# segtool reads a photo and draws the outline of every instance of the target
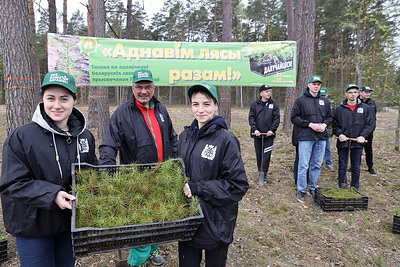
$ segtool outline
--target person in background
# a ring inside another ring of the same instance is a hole
[[[371,87],[367,86],[362,86],[360,89],[359,95],[359,99],[364,103],[368,105],[370,109],[370,111],[374,125],[373,129],[366,139],[367,141],[364,146],[367,168],[368,166],[368,171],[372,176],[376,176],[377,174],[373,167],[373,150],[372,146],[373,138],[373,133],[376,127],[376,117],[377,109],[375,101],[371,98],[372,92],[374,91]]]
[[[177,135],[173,127],[172,122],[165,106],[160,103],[154,96],[156,87],[153,76],[150,70],[143,69],[134,71],[132,90],[133,94],[132,98],[118,107],[112,115],[110,119],[109,125],[105,132],[102,142],[99,148],[100,155],[99,162],[100,165],[112,165],[116,164],[116,157],[119,152],[120,162],[122,164],[138,163],[137,164],[161,162],[170,158],[176,158],[177,154]],[[148,258],[153,265],[163,265],[166,261],[159,253],[159,245],[148,246],[131,249],[128,258],[128,264],[132,266],[145,266]]]
[[[4,224],[6,231],[15,237],[18,254],[21,266],[40,267],[73,267],[75,263],[72,246],[71,233],[71,216],[72,202],[76,198],[70,194],[72,185],[71,164],[85,162],[92,164],[97,164],[95,138],[86,128],[86,121],[84,115],[74,107],[76,103],[76,91],[75,80],[70,74],[59,71],[46,73],[41,88],[42,102],[38,104],[31,122],[16,128],[10,133],[4,144],[2,156],[2,174],[0,182],[0,189]]]
[[[327,127],[328,138],[326,142],[325,155],[324,154],[325,162],[325,168],[333,172],[334,171],[332,159],[332,140],[333,132],[332,125],[331,125]],[[332,113],[334,111],[336,107],[335,102],[331,99],[329,98],[328,89],[324,87],[323,86],[320,90],[320,95],[328,99],[331,109]]]
[[[272,183],[272,179],[268,179],[268,173],[276,130],[278,128],[280,121],[280,116],[279,103],[271,97],[272,92],[272,88],[267,85],[262,85],[259,89],[259,98],[251,104],[248,121],[250,126],[251,136],[254,140],[254,145],[256,154],[258,171],[259,171],[259,185],[264,187],[264,182]]]
[[[227,130],[226,122],[221,116],[217,116],[218,104],[218,95],[215,87],[207,83],[201,83],[189,87],[187,92],[190,100],[194,120],[191,125],[186,127],[179,137],[178,154],[184,161],[187,176],[190,180],[183,188],[184,194],[188,197],[198,196],[204,216],[199,227],[191,241],[179,242],[179,267],[199,267],[202,260],[203,250],[205,251],[205,267],[221,267],[226,266],[227,255],[229,244],[233,242],[233,234],[238,213],[238,202],[242,199],[249,187],[240,149],[240,144],[237,138]]]
[[[334,110],[333,127],[334,135],[338,137],[337,147],[339,159],[338,178],[338,182],[339,188],[347,188],[346,170],[349,155],[350,153],[351,171],[351,187],[359,189],[360,166],[363,147],[366,139],[374,127],[373,117],[368,106],[358,99],[359,89],[358,85],[354,84],[348,84],[346,87],[346,99]]]
[[[320,91],[322,80],[320,76],[314,75],[309,80],[307,88],[303,91],[303,95],[296,99],[291,114],[291,120],[294,125],[293,133],[296,133],[296,140],[298,140],[298,152],[299,160],[298,165],[297,188],[297,200],[302,203],[305,203],[305,198],[307,186],[307,172],[310,167],[310,181],[308,185],[309,194],[314,196],[321,169],[326,142],[328,135],[326,129],[332,122],[332,117],[329,102],[326,98],[320,96]]]

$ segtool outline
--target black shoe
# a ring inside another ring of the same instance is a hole
[[[305,203],[305,197],[306,193],[299,191],[297,193],[297,200],[302,203]]]
[[[348,184],[346,183],[341,183],[339,187],[339,188],[343,189],[347,189],[348,188]]]
[[[272,183],[272,180],[267,178],[267,174],[265,172],[264,182],[268,183],[268,184]]]
[[[311,189],[309,189],[307,193],[311,196],[314,197],[315,197],[315,190]]]
[[[377,176],[377,173],[373,170],[375,169],[372,168],[368,169],[368,172],[373,176]]]

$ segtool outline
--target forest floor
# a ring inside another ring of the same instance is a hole
[[[374,177],[368,174],[363,154],[360,183],[360,192],[368,197],[368,211],[325,212],[308,196],[304,205],[296,201],[296,189],[293,178],[293,162],[295,154],[294,148],[291,144],[291,133],[284,133],[279,129],[275,140],[269,174],[274,183],[262,187],[258,186],[258,176],[253,142],[249,135],[249,128],[247,120],[248,110],[232,108],[232,130],[240,141],[242,152],[250,187],[240,204],[239,213],[233,241],[229,249],[227,267],[244,266],[396,266],[400,266],[400,236],[392,233],[393,218],[396,208],[400,208],[400,153],[394,150],[395,133],[397,114],[390,112],[378,112],[378,123],[373,143],[375,160],[375,166],[378,176]],[[110,252],[81,258],[77,262],[77,266],[115,266],[114,260],[118,259],[118,252]],[[168,107],[177,133],[182,132],[183,126],[191,124],[192,118],[189,107]],[[167,261],[166,266],[178,266],[177,254],[177,242],[161,245],[161,253]],[[337,173],[323,169],[318,183],[320,188],[337,188]],[[2,266],[19,266],[13,237],[7,234],[9,242],[8,259]],[[0,106],[1,144],[6,137],[5,106]],[[333,150],[334,166],[337,171],[337,152],[335,146]],[[122,250],[123,259],[127,255],[128,249]],[[0,220],[0,231],[5,232]]]

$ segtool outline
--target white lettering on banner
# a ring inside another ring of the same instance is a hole
[[[203,150],[201,154],[201,158],[202,157],[206,159],[212,160],[214,159],[216,154],[217,146],[206,144],[206,145]]]

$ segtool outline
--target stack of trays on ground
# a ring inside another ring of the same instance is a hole
[[[72,210],[71,227],[74,257],[82,257],[94,254],[112,251],[125,248],[131,248],[177,241],[188,241],[192,239],[201,221],[203,214],[197,199],[189,201],[183,193],[183,186],[187,179],[185,175],[183,162],[180,158],[161,163],[149,164],[115,165],[97,166],[86,164],[72,164],[73,193],[78,195],[78,202],[73,202]]]
[[[339,189],[321,188],[317,188],[315,194],[314,201],[325,211],[348,211],[367,210],[368,206],[368,197],[362,194],[357,190],[355,188]]]

